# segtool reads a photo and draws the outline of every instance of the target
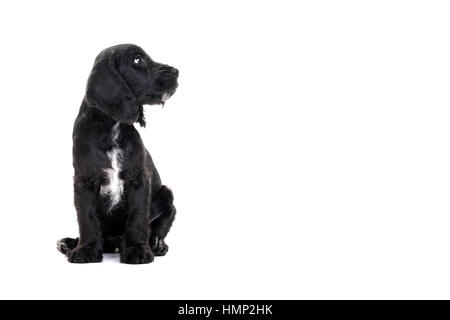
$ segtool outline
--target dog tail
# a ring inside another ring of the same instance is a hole
[[[78,244],[79,240],[79,238],[64,238],[57,241],[57,250],[64,254],[65,255],[67,255],[69,251],[76,248]]]

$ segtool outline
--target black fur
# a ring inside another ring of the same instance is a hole
[[[149,153],[146,149],[133,123],[138,122],[141,126],[145,126],[143,104],[164,104],[163,97],[172,95],[177,87],[178,70],[172,67],[154,62],[139,46],[125,44],[107,48],[98,55],[88,80],[86,92],[74,125],[73,136],[73,153],[75,205],[78,219],[80,238],[65,238],[58,241],[58,250],[67,255],[69,261],[76,263],[102,262],[102,253],[120,251],[120,262],[134,264],[149,263],[153,261],[155,255],[165,255],[168,249],[164,240],[174,220],[176,211],[173,205],[173,195],[170,189],[163,185]],[[111,162],[106,153],[117,145],[122,151],[122,166],[119,177],[123,180],[124,191],[118,204],[111,209],[109,198],[100,194],[101,186],[107,184],[108,179],[104,169],[111,168]],[[119,122],[120,133],[116,141],[112,139],[112,127]]]

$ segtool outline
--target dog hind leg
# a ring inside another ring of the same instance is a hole
[[[68,252],[76,248],[79,242],[79,238],[62,238],[64,239],[60,239],[57,243],[57,250],[67,256]],[[118,248],[117,242],[120,241],[115,238],[105,238],[103,244],[103,252],[106,253],[115,253],[117,248]]]
[[[76,248],[79,242],[79,238],[62,238],[64,239],[60,239],[57,243],[57,250],[66,255],[68,254],[68,252]]]
[[[149,243],[155,256],[164,256],[168,250],[168,246],[164,240],[170,229],[175,218],[176,210],[173,204],[173,195],[170,189],[163,185],[152,198],[150,211],[151,215],[150,226],[150,236]]]

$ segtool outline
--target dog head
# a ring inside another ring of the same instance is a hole
[[[155,62],[138,46],[129,44],[112,46],[102,51],[97,57],[87,83],[86,94],[86,101],[89,106],[100,110],[116,121],[128,124],[139,122],[141,126],[145,126],[143,111],[143,105],[164,104],[167,99],[174,94],[177,87],[178,70],[170,66]]]

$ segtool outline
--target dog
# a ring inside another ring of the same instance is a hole
[[[138,123],[145,128],[143,105],[164,104],[175,92],[178,85],[178,70],[170,66],[155,62],[138,46],[130,44],[122,44],[105,49],[96,58],[87,83],[86,92],[74,125],[73,134],[74,198],[79,228],[79,238],[65,238],[58,241],[57,246],[58,250],[67,256],[69,263],[85,263],[102,262],[103,253],[120,252],[120,263],[133,264],[143,264],[152,262],[155,256],[163,256],[169,251],[165,239],[175,218],[176,210],[173,204],[173,195],[171,190],[163,184],[151,158],[133,124]]]

